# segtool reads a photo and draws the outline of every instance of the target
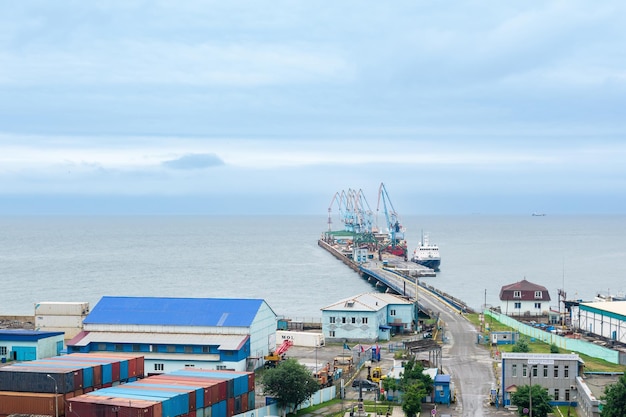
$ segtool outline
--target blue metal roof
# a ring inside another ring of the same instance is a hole
[[[121,324],[154,325],[226,327],[250,327],[264,300],[258,299],[187,298],[135,297],[120,297],[104,296],[92,310],[84,321],[84,324]]]
[[[0,329],[0,340],[11,341],[35,341],[46,338],[55,336],[64,335],[64,332],[38,331],[34,330],[16,329]]]

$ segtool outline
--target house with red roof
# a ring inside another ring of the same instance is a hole
[[[510,316],[539,316],[547,314],[549,310],[549,303],[551,299],[548,291],[545,287],[528,281],[525,279],[515,283],[503,286],[500,292],[500,307],[502,313]]]

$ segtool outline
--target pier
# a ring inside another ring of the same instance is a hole
[[[384,287],[388,291],[405,296],[407,295],[407,288],[415,289],[415,294],[419,291],[426,291],[459,312],[469,312],[473,311],[463,301],[456,298],[420,281],[420,277],[436,277],[435,271],[412,262],[408,262],[392,255],[387,255],[382,261],[369,256],[365,262],[357,262],[347,255],[351,252],[347,248],[341,245],[333,245],[321,238],[317,244],[376,287]]]

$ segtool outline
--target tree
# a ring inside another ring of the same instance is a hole
[[[421,411],[421,407],[422,401],[427,394],[433,390],[433,382],[430,376],[424,373],[424,366],[412,357],[404,366],[404,371],[399,384],[400,388],[404,393],[402,401],[402,406],[403,410],[407,416],[411,417]]]
[[[550,353],[557,354],[558,354],[560,350],[558,346],[556,344],[552,343],[550,346]]]
[[[417,382],[406,387],[403,398],[402,403],[402,408],[407,417],[414,417],[417,413],[421,411],[421,406],[423,398],[426,396],[427,392],[424,388],[423,383]]]
[[[601,412],[601,417],[622,417],[626,415],[626,374],[623,374],[616,383],[605,386],[605,394],[602,398],[605,402]]]
[[[312,396],[316,392],[320,389],[319,384],[310,371],[304,366],[300,364],[294,359],[285,359],[276,368],[272,368],[264,371],[262,378],[263,390],[264,394],[269,395],[276,398],[278,405],[286,410],[291,404],[293,412],[301,404]]]
[[[530,352],[530,348],[526,339],[526,338],[521,337],[515,344],[512,348],[512,352],[525,353]]]
[[[518,406],[518,414],[521,416],[526,415],[524,409],[530,409],[530,402],[532,399],[532,413],[533,417],[546,417],[552,410],[550,403],[552,399],[549,395],[546,389],[536,383],[532,388],[528,385],[519,386],[516,392],[512,394],[511,399],[514,405]],[[529,397],[529,392],[532,393],[532,398]]]

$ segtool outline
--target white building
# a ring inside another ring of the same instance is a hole
[[[344,299],[326,307],[322,308],[322,330],[326,341],[347,341],[372,342],[389,340],[392,333],[397,334],[413,332],[415,328],[415,304],[402,296],[386,293],[364,293],[351,298]]]
[[[582,332],[587,332],[619,342],[626,343],[626,301],[608,301],[602,302],[580,303],[571,307],[571,318],[572,326]]]
[[[549,308],[550,296],[546,287],[535,284],[524,279],[515,283],[503,286],[500,292],[500,308],[502,313],[509,316],[539,316],[548,314]]]
[[[539,385],[546,389],[552,400],[551,405],[569,405],[574,403],[577,389],[577,377],[582,374],[582,370],[584,363],[577,354],[550,354],[514,353],[504,352],[502,356],[501,396],[503,406],[511,405],[511,394],[516,391],[518,386],[527,385]]]

